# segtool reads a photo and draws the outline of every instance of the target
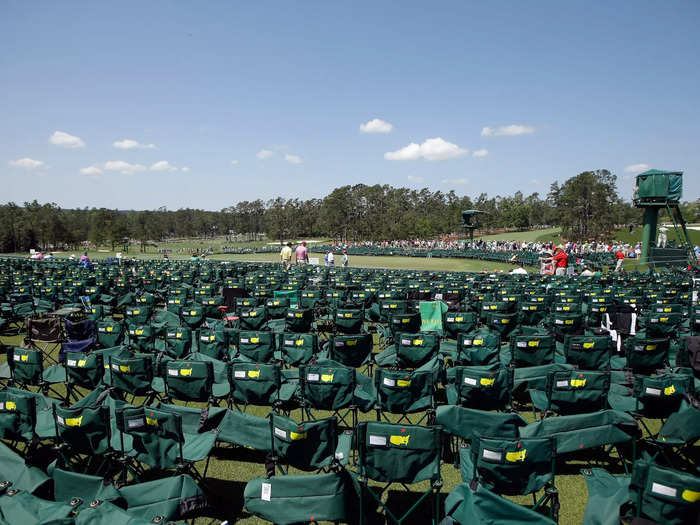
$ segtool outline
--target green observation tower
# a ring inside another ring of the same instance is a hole
[[[684,219],[679,208],[679,203],[682,196],[682,180],[683,172],[677,171],[664,171],[652,169],[639,174],[636,178],[633,200],[635,207],[644,209],[641,263],[646,263],[652,268],[659,266],[678,266],[688,264],[697,264]],[[667,212],[679,241],[678,248],[656,247],[656,240],[659,211],[664,208]]]
[[[466,231],[470,242],[473,242],[474,234],[474,230],[478,229],[477,216],[486,212],[478,210],[467,210],[463,211],[462,210],[463,227]]]

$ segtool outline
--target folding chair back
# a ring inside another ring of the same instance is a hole
[[[285,318],[285,330],[291,332],[305,333],[311,331],[314,318],[313,309],[309,308],[298,307],[288,309]]]
[[[356,334],[354,335],[332,335],[329,341],[329,358],[342,364],[353,368],[357,368],[368,363],[372,353],[373,341],[371,334]]]
[[[613,342],[609,335],[603,335],[599,336],[570,336],[565,339],[564,344],[564,353],[566,358],[566,362],[585,370],[606,370],[610,368],[610,362],[613,346]]]
[[[202,327],[197,332],[198,352],[207,356],[218,360],[222,360],[228,356],[229,341],[228,340],[227,333],[223,329],[207,328]]]
[[[667,372],[661,375],[651,376],[636,376],[633,390],[636,403],[635,412],[647,418],[660,418],[665,419],[673,413],[678,411],[686,394],[693,396],[695,392],[693,377],[688,375]]]
[[[93,390],[103,381],[104,373],[104,362],[103,353],[99,352],[88,352],[86,353],[74,353],[67,356],[65,361],[66,377],[66,382],[70,385],[74,385]]]
[[[204,322],[206,315],[205,309],[201,304],[193,303],[189,303],[182,307],[180,311],[180,316],[184,324],[193,330],[199,328]]]
[[[303,402],[310,409],[334,411],[351,407],[353,405],[356,382],[355,369],[336,363],[322,363],[324,364],[303,365],[299,367],[300,394]]]
[[[348,334],[359,334],[362,330],[364,319],[364,310],[357,308],[338,308],[333,312],[335,329],[338,333]]]
[[[447,393],[449,403],[456,405],[483,410],[503,410],[510,406],[512,396],[514,377],[513,368],[495,365],[490,367],[482,366],[457,366],[447,371],[448,388]]]
[[[555,348],[555,340],[554,336],[546,334],[520,334],[516,335],[512,335],[510,343],[511,347],[512,362],[515,367],[519,367],[536,366],[550,364],[554,362]]]
[[[660,523],[672,525],[679,525],[695,523],[700,515],[700,477],[687,473],[659,466],[648,460],[638,460],[634,463],[629,490],[629,500],[634,506],[633,515]]]
[[[641,335],[636,335],[625,340],[626,366],[636,373],[651,373],[658,369],[664,368],[668,361],[668,354],[670,343],[669,338],[651,338]]]
[[[154,356],[139,354],[124,358],[115,356],[108,356],[108,362],[110,369],[110,375],[111,385],[118,390],[137,396],[145,396],[153,393],[152,384],[154,376]]]
[[[187,402],[191,401],[200,402],[208,402],[213,398],[214,371],[212,361],[178,360],[173,360],[165,363],[166,370],[165,377],[166,392],[168,397]]]
[[[188,326],[181,326],[177,327],[170,327],[165,330],[165,350],[168,355],[176,359],[184,357],[190,354],[192,350],[192,329]]]
[[[440,339],[438,335],[432,332],[404,333],[397,334],[395,343],[396,355],[396,366],[399,368],[417,368],[425,364],[438,355],[440,344]]]
[[[460,333],[467,333],[471,332],[475,329],[478,320],[477,315],[473,312],[457,311],[459,312],[448,312],[445,317],[445,320],[443,324],[446,336],[450,338],[457,339]]]
[[[8,361],[13,381],[22,385],[32,385],[37,386],[42,383],[43,375],[43,355],[40,350],[16,347],[8,347]]]
[[[481,329],[471,332],[458,334],[457,343],[457,351],[455,357],[455,361],[456,365],[475,366],[488,365],[496,363],[500,361],[500,357],[501,337],[499,332],[486,329]]]
[[[307,363],[317,355],[318,351],[318,335],[314,333],[304,333],[284,332],[281,336],[281,353],[283,361],[290,366],[297,366]]]
[[[232,405],[251,405],[276,407],[279,402],[281,383],[281,373],[280,366],[276,364],[252,363],[232,363],[229,368],[229,380]]]
[[[124,327],[121,322],[110,319],[104,319],[96,321],[97,342],[101,348],[109,348],[120,345],[124,338]]]
[[[16,389],[11,391],[5,390],[0,390],[0,438],[12,441],[21,441],[30,442],[34,438],[37,415],[36,401],[35,397]]]
[[[557,371],[549,374],[547,380],[547,395],[548,399],[547,410],[563,415],[577,414],[595,412],[607,408],[607,398],[610,388],[610,373],[606,371],[567,370],[565,371]]]
[[[183,462],[182,449],[184,442],[184,436],[182,430],[182,423],[180,415],[147,407],[125,408],[116,411],[116,423],[121,435],[122,452],[128,452],[124,446],[124,434],[129,434],[132,438],[132,447],[137,454],[135,459],[154,468],[163,469],[176,469],[182,466]]]
[[[281,319],[286,317],[287,311],[290,307],[290,299],[287,297],[277,297],[268,299],[265,303],[267,309],[268,317],[271,319]]]
[[[103,455],[110,449],[111,429],[110,407],[106,406],[70,408],[54,405],[53,410],[57,439],[65,444],[74,452],[91,456]]]
[[[436,386],[434,372],[430,370],[397,370],[378,368],[374,374],[375,387],[377,392],[377,408],[381,411],[393,414],[409,414],[418,412],[434,410]]]
[[[521,439],[491,438],[476,436],[471,445],[471,462],[462,461],[462,474],[465,481],[476,479],[487,488],[499,494],[513,496],[535,493],[550,484],[554,484],[554,463],[556,454],[555,441],[551,438],[529,438]]]
[[[311,471],[330,466],[335,460],[338,438],[337,421],[335,417],[299,423],[288,417],[270,413],[269,417],[272,445],[272,453],[275,460],[302,471]]]
[[[663,338],[670,337],[677,338],[678,330],[683,320],[683,314],[680,312],[664,312],[662,313],[651,313],[646,319],[646,333],[648,337],[657,338]]]
[[[276,349],[276,337],[274,333],[267,331],[257,331],[241,330],[239,334],[238,345],[238,352],[242,355],[258,363],[264,363],[270,361],[274,358],[274,353]]]
[[[242,309],[240,313],[240,325],[242,330],[261,330],[267,321],[268,318],[265,306],[258,307],[255,307]]]

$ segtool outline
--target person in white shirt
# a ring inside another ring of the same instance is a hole
[[[329,250],[329,251],[326,256],[326,265],[329,266],[334,266],[334,255],[333,250]]]
[[[516,261],[518,266],[509,273],[514,274],[528,274],[528,272],[524,269],[523,264],[521,261],[517,260]]]

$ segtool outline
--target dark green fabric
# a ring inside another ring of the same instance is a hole
[[[612,340],[608,335],[596,336],[580,336],[574,335],[566,338],[564,342],[564,352],[567,363],[571,364],[585,370],[602,370],[609,369],[612,346]]]
[[[461,312],[448,312],[445,316],[444,325],[445,335],[450,338],[457,339],[459,333],[467,333],[471,332],[476,328],[477,318],[476,314],[472,312],[459,311]],[[407,332],[412,330],[403,330]]]
[[[166,391],[169,396],[182,401],[192,401],[205,402],[209,401],[213,393],[214,375],[213,364],[209,361],[189,360],[171,360],[166,363],[165,378]]]
[[[348,334],[356,334],[361,331],[364,319],[364,311],[361,309],[338,308],[334,311],[333,316],[336,329],[337,332]]]
[[[436,415],[436,423],[442,426],[447,433],[466,440],[473,440],[475,433],[486,436],[518,437],[520,428],[528,424],[518,413],[500,413],[449,405],[437,406]]]
[[[198,352],[213,358],[221,360],[228,355],[228,340],[226,332],[222,330],[207,328],[201,328],[196,335]]]
[[[94,389],[102,382],[104,374],[104,354],[100,352],[91,352],[89,353],[72,353],[66,357],[65,362],[66,374],[67,382],[79,386],[90,389]]]
[[[353,334],[351,335],[332,335],[329,341],[329,347],[328,357],[332,360],[336,361],[346,366],[357,368],[367,363],[371,355],[373,346],[372,334]]]
[[[558,454],[562,454],[607,445],[632,441],[638,437],[639,431],[637,423],[632,416],[624,412],[613,410],[606,410],[594,413],[560,416],[547,418],[520,428],[520,436],[524,438],[535,437],[553,437],[556,441],[556,449]]]
[[[178,359],[186,356],[191,352],[192,344],[192,329],[188,326],[181,326],[179,327],[171,327],[166,330],[165,335],[165,348],[167,353],[173,358]]]
[[[341,473],[278,476],[270,478],[255,478],[247,483],[244,493],[245,508],[252,514],[268,521],[283,525],[304,522],[336,521],[343,522],[347,521],[346,500],[351,487],[347,480],[347,474]]]
[[[132,445],[138,460],[154,468],[167,469],[177,468],[181,463],[181,446],[184,442],[181,420],[178,415],[147,407],[125,408],[118,411],[116,415],[119,430],[132,436]]]
[[[554,412],[558,414],[576,414],[599,411],[607,408],[607,398],[610,387],[610,376],[609,372],[574,370],[572,371],[560,371],[554,372],[548,376],[546,391],[547,395],[547,404],[544,410]]]
[[[267,321],[267,312],[265,306],[258,307],[243,309],[240,313],[240,325],[242,330],[261,330]]]
[[[641,334],[629,338],[625,341],[626,365],[636,373],[651,373],[658,369],[663,368],[668,359],[668,353],[670,342],[668,338],[649,338]]]
[[[335,417],[299,423],[290,418],[272,413],[269,416],[274,455],[282,462],[299,470],[308,471],[316,470],[330,465],[335,458],[338,436],[337,421]]]
[[[11,391],[5,390],[0,391],[0,438],[6,439],[12,441],[20,440],[23,441],[31,441],[35,435],[35,427],[37,419],[37,410],[35,398],[28,393],[15,389]]]
[[[512,359],[511,363],[517,367],[523,367],[545,365],[554,362],[555,346],[554,336],[549,335],[537,334],[527,335],[524,334],[520,335],[512,335],[510,343]]]
[[[119,345],[123,341],[124,335],[124,327],[121,322],[110,319],[97,320],[96,327],[98,344],[105,349]]]
[[[55,405],[54,410],[56,434],[59,440],[66,444],[71,451],[92,456],[101,455],[110,450],[110,411],[108,406],[93,407],[68,408]]]
[[[304,365],[299,367],[300,393],[303,402],[310,408],[322,410],[337,410],[347,408],[353,405],[356,382],[354,369],[338,363],[334,364],[324,363],[325,364]]]
[[[281,336],[281,352],[282,358],[289,366],[297,366],[308,363],[318,352],[318,335],[314,333],[302,333],[284,332]]]
[[[0,441],[0,481],[8,481],[12,483],[11,487],[33,493],[38,491],[44,487],[49,481],[48,477],[40,468],[33,466],[27,466],[23,458]]]
[[[238,348],[239,353],[248,358],[256,362],[263,363],[267,362],[273,359],[276,346],[276,337],[274,333],[268,332],[241,330],[239,335]]]
[[[414,413],[432,408],[434,404],[434,397],[436,386],[434,380],[434,375],[433,371],[421,370],[409,371],[378,368],[374,372],[375,387],[377,394],[377,408],[395,414]]]
[[[495,331],[484,329],[481,329],[471,332],[459,334],[457,341],[457,352],[454,359],[455,363],[459,365],[472,366],[489,365],[498,362],[500,358],[500,350],[501,338],[499,333]]]
[[[440,480],[441,431],[439,427],[424,427],[412,425],[401,425],[378,422],[361,422],[357,428],[357,433],[359,456],[358,471],[360,475],[376,481],[411,484],[426,480]]]
[[[280,401],[281,373],[279,365],[275,364],[251,363],[232,363],[229,368],[229,378],[232,401],[236,404],[249,405],[274,406]]]
[[[145,395],[151,392],[152,388],[151,384],[154,376],[153,363],[153,357],[150,355],[134,355],[133,357],[123,358],[115,356],[109,356],[108,364],[110,368],[111,386],[128,393],[139,396]]]
[[[8,361],[12,374],[12,378],[16,381],[22,384],[33,385],[37,385],[41,383],[43,372],[43,360],[41,351],[33,349],[29,349],[17,347],[10,347],[8,351]]]
[[[429,333],[420,332],[416,333],[403,333],[397,334],[395,343],[396,357],[396,361],[395,365],[399,368],[418,368],[438,355],[440,343],[440,337],[434,333]]]
[[[446,373],[447,383],[447,395],[448,403],[483,410],[497,410],[506,408],[510,404],[513,385],[513,368],[495,365],[488,367],[474,367],[458,366],[448,369]]]
[[[693,377],[687,375],[668,372],[660,375],[650,377],[636,376],[634,384],[634,396],[637,402],[634,411],[647,418],[665,418],[677,411],[680,407],[685,394],[694,395],[694,388]]]
[[[594,469],[586,469],[582,471],[588,492],[588,498],[583,519],[583,525],[620,525],[620,506],[628,501],[630,476],[614,476],[602,469]]]
[[[641,459],[634,462],[629,491],[629,499],[635,506],[636,514],[658,522],[670,525],[677,525],[690,524],[700,516],[700,477],[686,473],[659,466],[648,460]]]
[[[495,494],[479,484],[473,490],[467,482],[456,486],[446,498],[444,506],[446,516],[461,524],[473,524],[494,525],[498,524],[519,525],[554,525],[555,522],[537,512],[513,502]]]
[[[296,308],[290,308],[287,312],[285,318],[285,330],[287,331],[301,333],[310,332],[314,317],[312,308],[302,308],[298,307]]]
[[[550,438],[511,439],[476,437],[472,442],[471,447],[464,447],[460,450],[462,478],[466,482],[476,479],[487,488],[499,494],[510,495],[529,494],[538,491],[554,481],[553,468],[553,460],[556,455],[555,441]]]

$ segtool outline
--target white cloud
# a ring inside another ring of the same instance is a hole
[[[171,172],[178,171],[178,168],[172,165],[166,160],[161,160],[151,165],[150,168],[151,171],[166,171]]]
[[[467,154],[469,150],[458,146],[439,137],[428,139],[421,144],[412,143],[394,152],[388,152],[383,155],[386,160],[416,160],[423,158],[430,161],[443,160],[460,157]]]
[[[120,141],[116,141],[112,144],[114,148],[121,149],[154,149],[156,148],[155,144],[144,144],[132,139],[127,138]]]
[[[472,155],[473,157],[482,158],[487,156],[489,152],[488,151],[487,149],[481,149],[473,151]]]
[[[381,119],[376,118],[360,125],[360,131],[364,133],[387,133],[391,132],[393,128],[392,124]]]
[[[408,174],[407,179],[411,182],[420,183],[424,182],[424,178],[419,176],[409,175]]]
[[[21,168],[28,170],[32,170],[47,167],[43,161],[36,160],[29,158],[20,158],[22,159],[13,160],[8,163],[11,166]]]
[[[542,182],[538,179],[534,178],[530,180],[529,183],[533,185],[538,185]]]
[[[123,161],[107,161],[104,165],[104,169],[108,171],[115,171],[119,172],[123,174],[132,174],[136,172],[145,171],[146,167],[140,164],[131,164],[127,162]]]
[[[81,168],[80,171],[82,174],[92,176],[98,176],[102,174],[102,170],[98,167],[93,165],[85,168]]]
[[[56,131],[50,136],[49,141],[51,144],[67,148],[81,148],[85,147],[84,141],[79,137],[71,135],[65,132],[60,131]]]
[[[300,164],[303,162],[300,156],[296,155],[289,154],[285,154],[284,158],[288,163],[295,164]]]
[[[637,174],[646,171],[650,168],[648,164],[642,163],[637,163],[639,164],[635,164],[629,165],[624,168],[624,172],[627,173]]]
[[[267,149],[261,149],[256,155],[257,159],[264,160],[274,155],[275,153],[274,151]]]
[[[231,165],[235,166],[235,165],[239,164],[239,160],[232,160],[231,163]]]
[[[189,167],[186,166],[181,169],[182,172],[188,172],[190,171],[190,167]]]
[[[535,128],[531,126],[521,125],[507,125],[494,128],[492,127],[483,127],[481,133],[482,136],[512,136],[517,135],[530,134],[534,132]]]
[[[442,179],[442,183],[452,184],[465,185],[469,183],[469,179],[467,178],[456,178],[452,179]]]

